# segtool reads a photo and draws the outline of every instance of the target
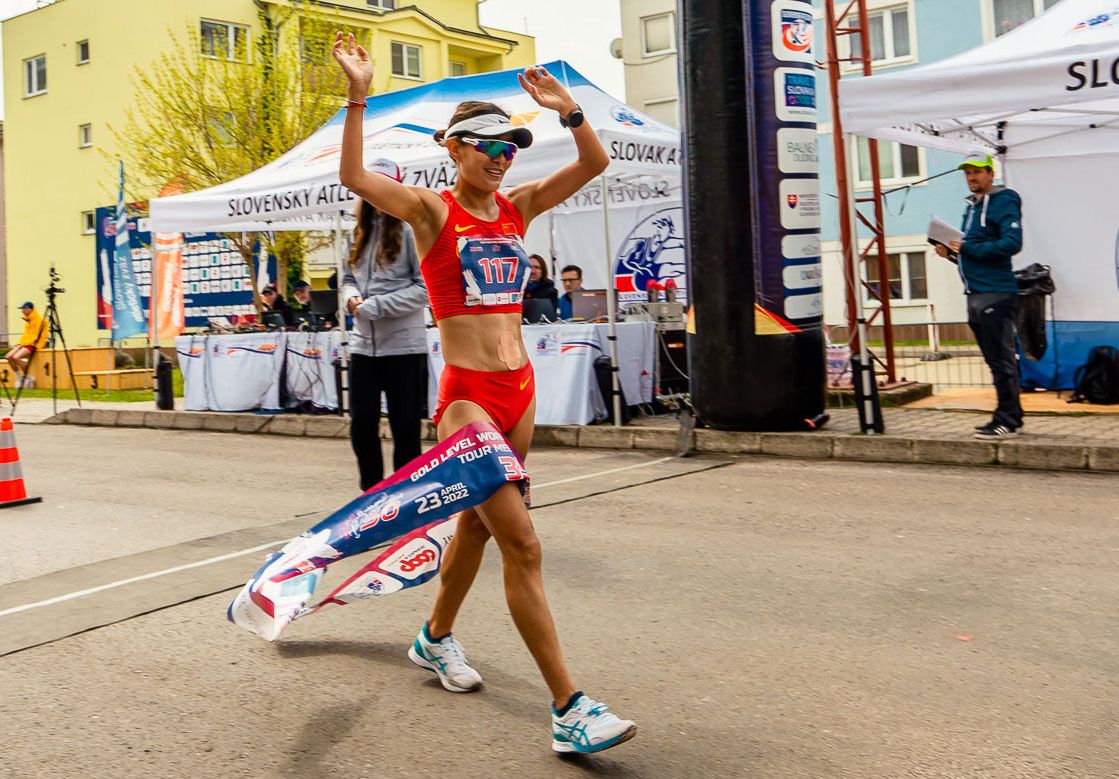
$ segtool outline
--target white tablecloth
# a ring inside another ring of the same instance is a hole
[[[594,372],[594,360],[601,356],[609,356],[608,324],[553,324],[524,326],[522,330],[523,339],[535,372],[537,409],[536,424],[586,424],[606,418],[607,412]],[[617,324],[620,384],[626,403],[631,405],[652,401],[655,339],[655,326],[647,321]],[[437,329],[428,329],[429,377],[429,410],[435,410],[438,382],[444,364]]]
[[[176,349],[184,379],[184,399],[187,410],[242,411],[256,409],[278,409],[280,405],[280,377],[284,360],[285,332],[194,336],[180,336],[176,338]]]
[[[308,401],[322,409],[337,409],[339,404],[334,362],[340,357],[341,345],[341,334],[337,331],[322,332],[286,332],[286,351],[285,384],[287,407],[294,407]]]
[[[322,408],[333,409],[339,406],[333,364],[340,351],[340,332],[288,332],[179,336],[175,341],[184,382],[185,407],[189,410],[239,411],[280,408],[280,379],[284,375],[286,399],[290,407],[307,400]],[[594,373],[594,359],[609,354],[608,326],[604,324],[557,324],[524,326],[523,338],[536,374],[537,404],[536,422],[540,424],[586,424],[606,417],[606,410]],[[617,328],[621,388],[627,405],[652,401],[655,340],[653,323],[618,323]],[[437,329],[427,330],[429,362],[429,410],[434,411],[439,376],[444,368]]]

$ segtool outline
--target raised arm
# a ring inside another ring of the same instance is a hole
[[[372,63],[366,50],[355,42],[354,35],[337,32],[331,53],[348,78],[348,104],[343,133],[340,169],[341,184],[379,209],[410,223],[422,243],[429,243],[442,227],[447,212],[446,205],[437,194],[424,188],[407,186],[392,179],[366,170],[363,164],[363,107],[372,79]]]
[[[509,193],[509,197],[522,213],[527,224],[538,215],[563,202],[606,169],[610,159],[589,122],[584,120],[579,127],[571,129],[578,153],[576,160],[543,179],[529,182],[515,188]],[[533,67],[518,75],[521,85],[541,107],[557,111],[560,116],[565,118],[578,106],[567,89],[543,67]]]

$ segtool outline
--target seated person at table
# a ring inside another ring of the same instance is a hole
[[[561,280],[565,293],[559,297],[558,306],[558,315],[560,319],[569,320],[573,318],[572,303],[572,293],[582,290],[582,271],[580,267],[572,264],[564,267],[561,272]]]
[[[528,281],[525,288],[523,300],[526,302],[530,300],[550,300],[552,305],[552,314],[548,319],[554,319],[558,295],[554,282],[548,278],[546,263],[540,255],[533,254],[529,257],[531,264],[531,269]]]
[[[311,297],[311,285],[303,279],[295,283],[292,288],[292,292],[295,302],[289,306],[295,312],[312,312]]]
[[[260,295],[264,311],[273,311],[280,312],[284,327],[293,327],[295,323],[294,313],[287,302],[278,292],[275,286],[268,285],[261,290]]]

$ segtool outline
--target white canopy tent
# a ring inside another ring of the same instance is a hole
[[[370,97],[364,115],[364,158],[367,164],[378,158],[389,158],[402,168],[405,184],[441,189],[453,186],[456,170],[445,149],[434,142],[433,132],[446,127],[457,104],[467,100],[494,101],[512,115],[514,124],[531,128],[534,144],[518,155],[503,184],[509,187],[547,175],[578,156],[570,131],[562,128],[553,112],[542,110],[518,84],[517,69],[471,76],[444,79],[405,90]],[[325,125],[281,157],[241,178],[204,190],[149,201],[152,232],[290,230],[339,230],[351,220],[356,197],[340,184],[338,175],[345,110],[339,110]],[[678,131],[634,110],[606,94],[562,60],[543,66],[565,84],[598,134],[611,159],[606,173],[585,190],[602,211],[596,244],[606,257],[587,274],[611,290],[614,286],[614,237],[618,227],[610,212],[627,208],[625,192],[659,192],[679,202],[681,167]],[[548,219],[552,245],[561,216]],[[341,277],[342,245],[340,236],[335,243]],[[574,198],[560,212],[580,212]],[[609,296],[611,330],[615,320],[614,297]],[[612,360],[617,366],[616,341],[611,331]],[[645,215],[630,202],[628,208],[638,220]],[[615,420],[620,418],[617,406],[617,374],[615,370]],[[578,228],[587,239],[587,226],[580,222]]]
[[[514,124],[530,127],[534,135],[533,146],[519,154],[504,183],[509,187],[546,175],[577,156],[571,133],[560,126],[554,112],[544,111],[520,87],[514,70],[441,80],[409,89],[369,97],[364,117],[364,146],[366,163],[383,156],[397,163],[404,171],[405,183],[439,189],[453,185],[455,170],[445,150],[433,141],[434,131],[446,127],[456,105],[465,100],[492,100],[513,115]],[[245,176],[205,190],[150,201],[152,230],[163,231],[323,229],[337,213],[351,214],[354,196],[339,184],[338,174],[344,113],[342,109],[321,128],[281,157]],[[633,110],[599,89],[562,60],[544,66],[566,84],[597,131],[610,156],[608,179],[668,178],[678,187],[680,171],[679,132]]]
[[[840,81],[839,109],[846,133],[963,153],[982,148],[1001,158],[1005,182],[1023,195],[1025,245],[1016,265],[1037,261],[1051,266],[1058,290],[1054,298],[1053,346],[1042,362],[1022,364],[1027,385],[1067,388],[1091,346],[1108,343],[1119,346],[1119,288],[1116,257],[1119,216],[1112,207],[1114,182],[1119,178],[1119,5],[1113,0],[1063,0],[1038,18],[980,47],[942,61],[897,72]]]

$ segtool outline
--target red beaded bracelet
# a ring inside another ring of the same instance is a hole
[[[363,109],[367,107],[367,104],[365,100],[361,101],[357,101],[347,100],[345,107],[346,109],[355,108],[359,107]]]

